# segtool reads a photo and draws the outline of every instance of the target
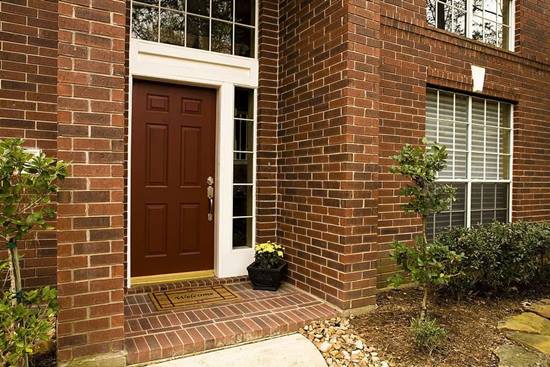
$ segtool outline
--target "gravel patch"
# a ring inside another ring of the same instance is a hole
[[[379,357],[377,351],[365,341],[362,337],[355,333],[353,327],[350,323],[350,319],[337,317],[329,320],[312,322],[299,331],[312,342],[320,351],[329,367],[390,367],[390,364]]]

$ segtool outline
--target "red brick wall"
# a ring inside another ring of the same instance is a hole
[[[428,26],[425,21],[424,0],[387,1],[382,5],[381,34],[382,48],[381,52],[380,137],[380,199],[378,220],[380,249],[379,274],[379,286],[385,286],[388,275],[397,270],[388,256],[390,244],[395,239],[408,241],[421,230],[418,219],[403,215],[397,195],[400,185],[388,171],[391,161],[390,157],[406,143],[418,143],[424,135],[426,84],[469,92],[472,88],[470,64],[486,67],[486,80],[483,95],[509,100],[515,103],[514,122],[513,219],[550,220],[550,212],[550,119],[550,66],[548,62],[548,50],[550,40],[540,34],[545,34],[544,15],[550,13],[550,3],[537,1],[517,1],[520,9],[516,39],[517,53],[508,52]]]
[[[280,20],[279,159],[279,200],[278,239],[285,246],[290,266],[290,278],[292,283],[344,309],[360,307],[374,303],[376,272],[375,264],[377,248],[376,232],[377,210],[378,116],[378,63],[379,1],[332,1],[316,0],[307,2],[299,1],[288,1],[281,4]]]
[[[279,14],[278,0],[259,0],[258,34],[259,52],[259,83],[257,103],[257,168],[256,183],[257,187],[256,202],[256,242],[276,241],[277,201],[277,152],[278,74],[279,30],[278,18]]]
[[[547,36],[548,32],[550,4],[546,1],[530,0],[516,0],[516,28],[518,31],[516,35],[516,50],[523,56],[548,64],[550,63],[550,40]]]
[[[59,60],[58,83],[59,102],[58,122],[59,126],[58,145],[59,157],[72,162],[69,178],[65,181],[59,194],[58,235],[58,276],[57,280],[60,308],[58,320],[58,359],[62,362],[98,353],[117,352],[123,350],[123,297],[124,261],[123,224],[124,93],[125,51],[125,24],[126,2],[122,0],[65,0],[59,2]]]
[[[34,148],[39,148],[49,155],[56,155],[57,123],[57,89],[56,85],[57,63],[57,1],[31,0],[1,0],[0,5],[0,138],[17,137],[25,139],[25,145]],[[22,266],[23,270],[24,286],[31,287],[55,283],[56,249],[55,233],[44,231],[32,234],[29,240],[18,243],[23,250]],[[2,249],[0,257],[6,256],[6,252]]]

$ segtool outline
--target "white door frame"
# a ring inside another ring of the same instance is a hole
[[[232,242],[233,157],[234,113],[234,90],[237,86],[257,89],[258,85],[258,59],[226,55],[136,39],[130,39],[129,68],[128,148],[127,211],[127,285],[131,287],[131,196],[132,106],[132,86],[133,78],[213,88],[217,90],[216,129],[216,156],[215,209],[214,268],[216,277],[227,277],[245,275],[247,265],[252,262],[254,255],[254,248],[243,248],[233,249]],[[253,225],[253,240],[255,237],[255,219]],[[253,204],[253,213],[255,213],[255,194]]]

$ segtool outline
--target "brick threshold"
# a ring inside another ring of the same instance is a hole
[[[330,318],[339,314],[336,309],[323,301],[288,284],[284,284],[278,292],[257,291],[252,289],[249,282],[241,282],[224,284],[232,291],[239,295],[240,299],[232,303],[225,303],[200,307],[193,309],[175,309],[167,311],[157,311],[149,300],[148,293],[150,289],[141,293],[127,293],[125,299],[125,341],[128,365],[143,365],[149,362],[172,359],[205,352],[291,333],[313,320]]]

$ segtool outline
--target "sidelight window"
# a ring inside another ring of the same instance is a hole
[[[513,50],[513,28],[511,19],[513,14],[513,0],[427,0],[427,19],[428,23],[438,28],[469,37],[508,50]]]
[[[426,230],[428,236],[432,238],[442,229],[453,226],[469,226],[497,221],[509,222],[510,204],[512,133],[512,106],[508,103],[440,90],[428,89],[426,109],[426,135],[428,140],[437,142],[446,146],[448,151],[447,168],[438,175],[439,182],[452,184],[456,189],[456,200],[446,211],[429,217]]]
[[[133,0],[132,5],[132,37],[139,39],[183,46],[215,52],[247,57],[255,57],[256,9],[255,0]]]
[[[254,234],[254,208],[255,184],[255,91],[251,89],[240,88],[236,87],[235,92],[234,128],[233,169],[233,247],[252,247]]]

